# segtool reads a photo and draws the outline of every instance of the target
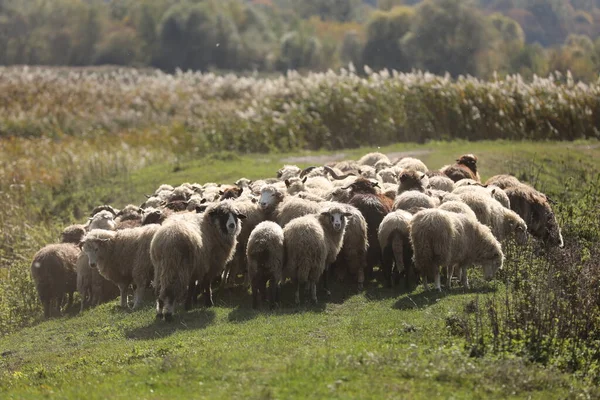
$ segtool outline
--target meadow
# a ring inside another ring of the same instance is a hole
[[[526,84],[517,77],[490,83],[467,78],[458,81],[422,74],[360,77],[349,72],[296,76],[272,80],[189,74],[170,76],[157,73],[3,69],[0,122],[0,224],[0,393],[3,398],[51,397],[78,398],[84,393],[91,398],[233,397],[423,398],[432,396],[462,398],[592,398],[600,396],[600,301],[596,292],[600,278],[600,145],[597,140],[600,112],[597,84],[583,85],[555,77]],[[419,157],[431,168],[438,168],[465,152],[477,153],[483,179],[498,173],[511,173],[551,196],[567,245],[563,251],[546,251],[533,245],[524,249],[508,248],[505,269],[492,283],[485,283],[473,269],[471,291],[458,288],[440,293],[383,288],[373,280],[360,294],[344,284],[334,284],[332,297],[315,306],[294,307],[290,288],[284,287],[283,307],[273,311],[253,311],[246,288],[215,292],[216,308],[179,312],[173,324],[155,321],[151,298],[140,312],[119,311],[114,301],[77,316],[74,310],[60,318],[45,322],[29,274],[30,258],[43,245],[56,241],[65,224],[84,221],[93,206],[108,203],[121,207],[130,202],[138,204],[161,183],[208,182],[232,183],[237,178],[271,177],[285,162],[304,166],[332,159],[352,159],[372,150]]]

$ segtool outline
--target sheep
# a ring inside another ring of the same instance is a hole
[[[409,212],[412,214],[416,213],[419,210],[425,208],[434,208],[440,203],[436,199],[431,197],[427,194],[416,191],[407,191],[397,196],[393,204],[392,209],[393,211],[400,210],[404,210]]]
[[[205,306],[214,306],[211,286],[212,280],[222,275],[226,264],[233,256],[236,247],[237,237],[241,232],[240,220],[246,217],[237,210],[232,200],[225,201],[210,205],[203,214],[190,214],[168,221],[158,229],[150,245],[150,256],[155,269],[154,281],[157,298],[156,310],[157,318],[163,318],[167,321],[172,320],[175,303],[186,297],[185,308],[190,309],[195,296],[195,282],[198,281],[205,294]]]
[[[349,203],[355,207],[361,212],[367,223],[368,242],[369,244],[367,254],[367,266],[366,271],[367,277],[371,278],[373,273],[373,269],[375,265],[381,265],[381,256],[380,247],[377,236],[380,223],[383,219],[392,209],[393,201],[376,190],[379,184],[360,177],[354,183],[347,187],[350,192],[350,199]]]
[[[117,225],[117,229],[124,229],[137,227],[141,226],[142,215],[143,209],[140,207],[132,204],[128,204],[130,205],[125,206],[122,210],[118,212],[116,216],[115,221]]]
[[[480,182],[480,177],[477,171],[477,157],[472,154],[461,155],[463,156],[456,160],[456,164],[443,167],[439,170],[447,175],[451,179],[455,182],[466,178],[475,180],[476,182]]]
[[[412,216],[409,212],[402,210],[398,210],[387,214],[381,223],[378,232],[378,239],[381,247],[382,257],[382,270],[390,288],[394,284],[393,273],[394,262],[398,273],[404,273],[406,278],[406,285],[409,287],[416,282],[416,276],[412,264],[412,247],[410,241],[410,234],[409,229]]]
[[[505,191],[510,201],[511,209],[517,213],[525,222],[531,235],[540,239],[547,245],[552,246],[564,247],[564,242],[560,228],[556,220],[556,217],[548,201],[547,197],[533,188],[523,184],[517,186],[507,187]]]
[[[439,190],[447,192],[452,192],[455,188],[455,184],[451,179],[444,175],[445,176],[435,176],[429,177],[429,187],[427,188]]]
[[[459,194],[469,192],[478,192],[482,194],[490,196],[496,200],[506,208],[510,209],[510,201],[505,191],[495,186],[483,186],[480,184],[475,184],[471,185],[468,185],[457,187],[452,193],[459,195]]]
[[[494,185],[501,188],[501,189],[505,189],[509,187],[518,186],[522,184],[517,178],[511,175],[505,174],[497,175],[491,177],[486,181],[486,185]]]
[[[477,220],[477,217],[473,210],[465,203],[461,201],[448,201],[441,204],[437,207],[438,209],[456,213],[463,214]]]
[[[246,254],[248,266],[248,275],[252,286],[253,308],[258,308],[258,293],[262,295],[263,300],[266,299],[267,293],[266,285],[269,280],[271,294],[270,299],[272,308],[279,302],[279,297],[280,285],[283,278],[284,252],[284,233],[282,228],[277,224],[271,221],[263,221],[254,228],[249,237],[246,249]]]
[[[145,289],[150,284],[153,274],[153,267],[150,257],[150,243],[159,226],[153,224],[145,226],[114,231],[109,231],[98,229],[91,230],[86,236],[83,242],[83,248],[89,259],[90,267],[97,268],[103,277],[113,282],[119,287],[122,308],[127,308],[127,289],[132,282],[135,286],[133,309],[137,309],[141,306]]]
[[[428,173],[428,168],[421,160],[414,158],[410,157],[402,158],[395,163],[395,167],[406,170],[411,170],[424,173]]]
[[[265,220],[265,214],[262,209],[257,203],[250,200],[239,199],[233,202],[233,204],[240,214],[244,215],[245,219],[241,225],[241,230],[237,238],[236,249],[232,259],[227,263],[223,274],[222,287],[233,287],[234,281],[238,274],[247,272],[246,255],[246,247],[251,233],[258,224]]]
[[[382,160],[386,161],[388,164],[392,164],[391,163],[389,159],[385,154],[378,152],[373,152],[367,154],[360,158],[357,162],[361,167],[365,166],[374,167],[376,163]]]
[[[243,191],[243,189],[239,187],[228,187],[219,191],[220,197],[219,199],[220,201],[228,199],[235,199],[240,197]]]
[[[399,186],[397,192],[397,196],[404,192],[413,190],[420,192],[426,192],[426,188],[429,180],[426,174],[412,170],[405,170],[399,174],[398,180]]]
[[[298,177],[302,171],[300,168],[294,165],[285,165],[280,169],[278,170],[276,176],[280,181],[284,181],[293,177]]]
[[[241,178],[237,180],[236,179],[235,185],[242,189],[251,189],[251,185],[253,182],[252,180],[245,178]]]
[[[61,242],[66,243],[79,244],[85,235],[86,233],[86,225],[78,224],[74,224],[76,225],[71,225],[65,228],[61,233]]]
[[[383,170],[386,169],[393,167],[393,164],[388,160],[390,159],[380,159],[380,160],[376,162],[373,166],[378,173]]]
[[[331,270],[337,275],[338,279],[345,279],[347,274],[356,279],[358,291],[363,289],[365,277],[365,270],[367,262],[368,239],[367,234],[367,222],[359,210],[353,206],[345,205],[347,212],[353,215],[347,221],[346,229],[343,240],[343,244],[338,256],[332,265]]]
[[[31,276],[44,309],[44,318],[50,318],[54,312],[60,315],[60,309],[63,303],[65,295],[68,295],[67,309],[71,306],[73,301],[73,293],[76,289],[76,275],[75,264],[80,253],[80,249],[76,244],[70,243],[57,243],[48,245],[39,250],[34,256],[31,266]]]
[[[353,160],[346,160],[338,162],[337,162],[332,165],[327,165],[340,171],[345,173],[350,172],[356,172],[360,168],[360,164],[357,162]]]
[[[374,167],[368,166],[369,165],[365,165],[361,166],[358,172],[362,178],[367,179],[378,180],[377,172]]]
[[[77,290],[81,298],[80,313],[90,304],[95,306],[102,302],[112,299],[119,293],[118,288],[111,282],[101,276],[97,270],[90,267],[88,258],[86,253],[82,251],[79,256],[76,263],[77,283]],[[94,229],[116,230],[117,226],[113,218],[113,214],[108,211],[100,211],[91,218],[87,227],[88,232]]]
[[[489,227],[496,238],[502,242],[505,238],[514,233],[517,234],[518,244],[522,244],[527,240],[526,236],[527,226],[523,219],[515,212],[502,206],[501,204],[486,193],[474,192],[472,191],[459,194],[460,199],[470,207],[474,212],[479,222]]]
[[[377,174],[378,180],[379,180],[384,183],[396,183],[398,182],[398,178],[399,172],[396,168],[385,168],[387,169],[380,170]]]
[[[284,269],[284,275],[290,277],[296,285],[295,302],[300,303],[299,291],[300,285],[308,282],[312,302],[317,303],[316,286],[328,265],[334,262],[342,246],[347,219],[353,215],[343,207],[333,205],[325,208],[318,214],[307,215],[293,220],[284,228],[284,245],[286,257],[286,263]]]
[[[425,290],[429,290],[427,280],[429,275],[433,275],[436,290],[441,291],[440,276],[440,267],[447,267],[448,287],[455,268],[461,270],[461,280],[464,287],[468,287],[466,268],[473,264],[479,264],[483,266],[485,280],[492,279],[497,270],[502,268],[504,257],[499,241],[495,238],[488,227],[465,215],[438,209],[427,209],[419,212],[413,216],[410,228],[410,235],[413,246],[415,268],[421,272]]]

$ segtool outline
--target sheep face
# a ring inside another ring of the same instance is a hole
[[[477,158],[475,155],[471,154],[467,154],[462,156],[458,159],[455,161],[459,164],[465,165],[467,167],[472,171],[475,173],[477,172]]]
[[[271,186],[266,186],[261,190],[261,194],[259,199],[259,203],[260,207],[264,210],[271,208],[277,205],[282,199],[283,195],[275,188]]]
[[[502,253],[499,249],[494,248],[489,254],[484,255],[480,262],[483,268],[484,278],[488,281],[492,280],[497,271],[503,267],[504,257]]]
[[[348,219],[352,217],[352,213],[346,212],[339,210],[326,210],[321,212],[321,216],[327,218],[332,227],[335,232],[339,232],[344,230],[346,226]]]
[[[241,225],[240,220],[246,218],[246,216],[242,214],[236,209],[232,207],[221,207],[217,206],[210,210],[207,215],[213,225],[217,226],[219,228],[219,232],[225,237],[235,237],[241,232]]]
[[[563,249],[564,245],[563,238],[554,213],[553,212],[548,204],[544,203],[545,204],[535,204],[533,208],[533,212],[529,228],[530,232],[535,236],[541,239],[545,243],[550,246],[557,246]]]
[[[96,268],[97,264],[102,260],[101,256],[104,252],[102,250],[108,243],[110,239],[84,239],[82,250],[87,254],[89,260],[89,264],[91,268]]]

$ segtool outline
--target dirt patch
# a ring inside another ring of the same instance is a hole
[[[310,155],[284,158],[281,161],[288,164],[298,164],[303,163],[317,165],[323,165],[330,162],[341,161],[347,159],[347,153],[336,153],[334,154]],[[406,157],[415,157],[426,154],[431,153],[431,150],[427,149],[420,149],[422,150],[417,150],[397,152],[385,153],[391,161]]]

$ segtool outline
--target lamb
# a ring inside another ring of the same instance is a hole
[[[352,215],[343,207],[333,205],[324,209],[318,214],[313,214],[295,219],[284,228],[284,245],[286,257],[286,263],[284,269],[284,275],[290,277],[296,285],[295,302],[300,303],[299,291],[300,285],[308,282],[312,301],[317,303],[316,286],[328,265],[334,262],[342,246],[344,233],[346,228],[347,221]]]
[[[116,216],[115,221],[117,225],[117,229],[124,229],[137,227],[141,226],[143,208],[132,204],[129,204],[119,211]]]
[[[441,291],[440,276],[440,267],[447,267],[448,287],[455,268],[462,270],[461,279],[464,287],[468,287],[466,269],[469,265],[478,264],[483,266],[485,280],[492,279],[497,270],[502,268],[504,257],[499,241],[494,237],[489,228],[468,216],[438,209],[430,209],[421,211],[413,216],[410,229],[410,237],[413,244],[415,268],[421,272],[425,289],[429,290],[427,279],[431,274],[434,279],[436,289]]]
[[[402,210],[398,210],[387,214],[379,226],[378,235],[378,239],[381,247],[382,257],[382,269],[389,286],[393,286],[394,281],[393,276],[393,264],[395,264],[398,273],[404,273],[406,278],[406,285],[409,287],[416,283],[416,276],[412,264],[412,247],[410,241],[410,223],[412,216],[409,212]]]
[[[31,276],[44,309],[44,314],[45,318],[49,318],[55,313],[60,315],[60,309],[64,301],[64,297],[68,294],[68,301],[67,308],[71,306],[73,301],[73,293],[76,289],[76,277],[75,264],[80,253],[80,249],[76,244],[70,243],[57,243],[48,245],[39,250],[34,256],[31,266]]]
[[[435,176],[429,177],[429,188],[432,189],[439,190],[447,192],[452,192],[455,188],[455,184],[451,179],[444,175],[445,176]]]
[[[399,174],[398,180],[399,186],[397,192],[397,196],[404,192],[412,190],[425,193],[429,182],[428,177],[423,173],[418,172],[413,170],[405,170]]]
[[[416,191],[407,191],[397,196],[393,204],[392,209],[393,211],[400,210],[404,210],[409,212],[413,214],[422,209],[429,208],[434,208],[440,203],[436,199],[424,193]]]
[[[284,252],[284,233],[282,228],[277,224],[271,221],[263,221],[253,229],[248,240],[246,252],[248,267],[248,275],[252,286],[253,308],[258,308],[259,292],[265,301],[267,294],[267,281],[270,281],[270,288],[271,294],[270,299],[272,308],[279,302],[279,297],[280,285],[283,278]]]
[[[170,220],[158,229],[150,245],[150,256],[155,269],[154,281],[157,298],[156,312],[158,318],[163,318],[168,321],[172,320],[175,303],[186,297],[185,308],[190,309],[195,295],[195,282],[198,281],[205,294],[205,306],[214,306],[211,285],[213,280],[222,274],[228,261],[233,257],[238,236],[241,230],[240,220],[246,217],[237,210],[232,200],[225,201],[210,205],[203,214],[190,214]]]
[[[446,166],[439,170],[442,172],[455,182],[467,178],[475,180],[476,182],[480,182],[480,177],[477,171],[477,157],[472,154],[461,155],[463,156],[456,160],[456,164],[450,166]]]
[[[547,197],[533,188],[523,184],[517,186],[507,187],[505,191],[510,201],[511,209],[517,213],[526,223],[530,234],[542,240],[546,245],[553,246],[564,247],[564,242],[560,228],[556,220],[556,217],[548,201]]]
[[[410,157],[402,158],[395,163],[395,167],[406,170],[411,170],[424,173],[428,173],[428,168],[421,160],[414,158]]]
[[[364,166],[368,166],[373,167],[377,164],[376,163],[382,160],[383,160],[389,164],[391,164],[390,160],[389,159],[385,154],[378,152],[373,152],[365,155],[359,159],[357,163],[361,166],[361,170],[363,165]]]
[[[517,178],[511,175],[505,174],[497,175],[491,177],[486,181],[486,185],[494,185],[502,189],[507,189],[505,188],[511,187],[518,186],[522,184]]]
[[[133,309],[137,309],[141,306],[145,289],[151,282],[153,275],[153,267],[150,257],[150,243],[159,226],[152,224],[141,227],[111,231],[95,229],[88,233],[83,242],[83,248],[89,259],[90,267],[97,268],[103,277],[115,283],[119,288],[121,299],[121,307],[127,308],[127,289],[132,282],[135,286]]]

